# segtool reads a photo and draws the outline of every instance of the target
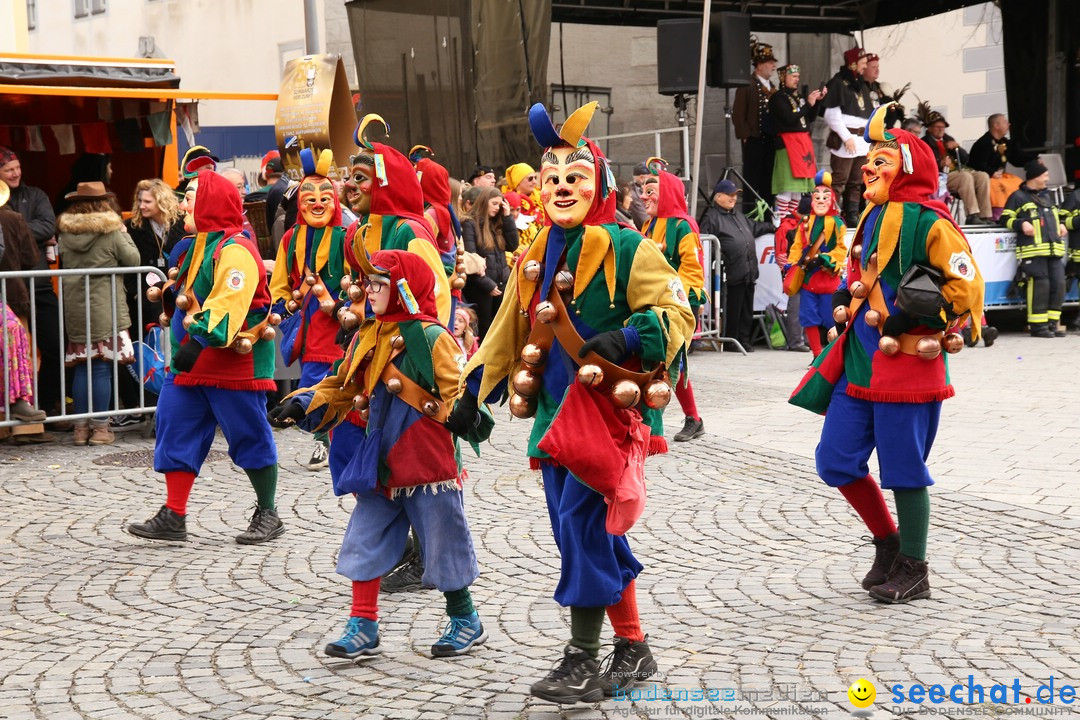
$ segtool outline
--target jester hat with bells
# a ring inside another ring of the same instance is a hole
[[[322,150],[317,160],[309,147],[300,151],[300,158],[304,176],[297,191],[298,205],[297,221],[289,237],[286,257],[295,266],[290,268],[290,273],[299,276],[305,266],[321,277],[330,293],[336,297],[341,279],[348,271],[351,264],[344,253],[344,238],[346,230],[342,225],[342,211],[338,195],[329,176],[333,163],[333,155],[329,149]],[[305,199],[310,196],[316,196],[315,206],[324,214],[320,217],[314,217],[305,207]],[[328,243],[327,233],[336,236]],[[331,204],[327,213],[327,204]]]
[[[571,212],[547,211],[546,225],[536,237],[516,266],[518,298],[522,308],[528,308],[539,285],[542,297],[547,297],[561,257],[567,245],[566,233],[582,226],[585,233],[574,279],[573,298],[577,299],[602,266],[610,299],[613,304],[616,284],[615,252],[612,240],[620,231],[615,219],[615,181],[606,159],[597,144],[582,136],[599,104],[594,101],[578,109],[569,116],[557,132],[547,111],[540,102],[532,106],[529,113],[530,127],[538,143],[545,149],[541,166],[541,175],[548,168],[583,162],[590,164],[593,170],[593,183],[581,185],[575,192],[578,202],[589,202],[589,207],[578,224],[564,227]],[[527,278],[523,268],[532,260],[540,261],[544,268],[543,277]],[[540,192],[546,206],[552,199],[552,190],[546,187]],[[564,148],[573,148],[561,163],[554,150]],[[581,209],[571,208],[574,218]]]
[[[887,201],[881,204],[869,201],[860,219],[852,245],[872,246],[876,248],[878,267],[884,269],[895,253],[900,253],[901,268],[906,269],[912,261],[908,256],[912,244],[918,240],[916,227],[927,223],[919,221],[923,211],[929,211],[952,224],[958,234],[963,235],[946,205],[932,196],[938,190],[939,174],[937,162],[930,146],[912,133],[898,128],[889,128],[889,122],[895,113],[895,104],[891,103],[875,109],[864,131],[864,139],[870,143],[869,158],[864,170],[864,181],[870,181],[874,175],[871,168],[875,151],[892,150],[898,154],[900,167],[887,188]],[[982,300],[981,295],[971,309],[973,337],[978,338],[982,316]],[[863,253],[861,262],[865,268],[870,253]],[[882,177],[874,182],[885,182]]]

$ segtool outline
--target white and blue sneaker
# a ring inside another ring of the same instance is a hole
[[[380,654],[378,630],[378,622],[360,617],[350,617],[342,636],[336,641],[327,645],[324,651],[326,655],[340,658],[353,659]]]
[[[451,657],[468,653],[476,645],[480,645],[487,639],[488,635],[478,616],[475,611],[465,616],[452,616],[441,637],[431,648],[432,657]]]

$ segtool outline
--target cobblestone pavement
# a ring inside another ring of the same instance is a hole
[[[344,625],[348,584],[333,572],[334,556],[352,501],[333,498],[327,477],[300,469],[312,442],[295,430],[277,434],[283,458],[278,503],[288,530],[282,538],[264,546],[240,547],[231,538],[245,527],[253,498],[245,476],[224,459],[210,462],[195,485],[186,545],[141,541],[122,532],[123,524],[152,515],[163,498],[163,481],[151,471],[91,463],[113,452],[146,451],[150,442],[128,432],[114,448],[0,447],[0,717],[10,719],[474,718],[543,720],[612,718],[851,717],[846,688],[861,676],[877,685],[876,717],[892,717],[888,686],[938,683],[1021,684],[1020,707],[1052,675],[1059,686],[1080,681],[1078,490],[1076,390],[1063,371],[1080,340],[1037,341],[1010,335],[989,350],[965,350],[953,364],[960,397],[947,402],[937,446],[930,550],[934,598],[904,606],[876,605],[857,584],[872,555],[853,512],[814,476],[812,454],[821,420],[783,403],[809,356],[760,350],[749,358],[711,353],[693,355],[694,378],[710,434],[649,462],[650,505],[630,538],[646,569],[639,581],[639,606],[663,674],[639,698],[564,709],[529,698],[528,686],[557,660],[569,633],[567,616],[551,599],[558,567],[539,480],[523,462],[525,422],[502,422],[471,471],[466,501],[483,572],[473,594],[491,637],[475,654],[450,661],[429,659],[428,649],[443,627],[442,596],[433,591],[382,597],[383,655],[360,665],[326,658],[321,649]],[[722,699],[647,699],[692,688]],[[974,710],[1004,712],[989,697]]]

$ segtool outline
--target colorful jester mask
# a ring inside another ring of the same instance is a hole
[[[297,197],[297,207],[303,223],[313,228],[322,228],[327,226],[340,224],[340,208],[336,191],[333,182],[328,176],[333,163],[331,150],[321,151],[317,164],[310,150],[306,149],[301,152],[301,161],[305,175],[299,186]]]
[[[374,162],[373,156],[365,152],[352,156],[350,171],[344,182],[345,196],[345,201],[353,212],[359,216],[367,215],[370,211],[372,182]]]

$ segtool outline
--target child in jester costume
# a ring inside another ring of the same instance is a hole
[[[645,162],[652,176],[646,179],[642,191],[642,200],[649,217],[642,229],[642,234],[654,241],[669,263],[679,275],[693,311],[696,317],[706,298],[704,270],[702,266],[703,254],[698,225],[690,215],[686,204],[684,185],[678,177],[664,169],[667,165],[662,159],[653,157]],[[684,442],[704,435],[703,421],[698,413],[691,383],[684,367],[676,384],[675,392],[684,415],[684,426],[674,437],[675,441]]]
[[[274,312],[286,317],[281,326],[283,355],[287,365],[299,360],[301,369],[300,387],[310,387],[323,379],[343,353],[336,343],[339,325],[336,315],[342,279],[350,274],[344,251],[346,229],[342,224],[341,208],[335,187],[329,175],[333,162],[331,150],[323,150],[316,164],[312,151],[306,148],[299,153],[305,176],[297,190],[298,212],[297,224],[286,232],[280,243],[269,285]],[[317,444],[306,466],[309,470],[317,470],[328,465],[327,440],[324,435],[317,437]]]
[[[426,562],[424,580],[444,592],[450,624],[431,650],[434,657],[461,655],[486,640],[487,634],[473,606],[468,587],[480,574],[463,506],[462,469],[456,442],[443,422],[458,394],[459,369],[465,360],[451,333],[438,321],[434,294],[435,276],[424,259],[410,252],[390,249],[358,260],[374,321],[357,332],[335,374],[286,401],[271,413],[277,420],[290,418],[309,430],[336,426],[357,428],[348,465],[333,476],[335,494],[355,493],[356,502],[338,557],[337,571],[352,581],[352,609],[342,636],[324,649],[329,656],[354,659],[381,653],[378,620],[378,598],[381,576],[394,566],[404,549],[410,525],[416,528]],[[493,424],[489,420],[465,438],[474,444],[485,439]],[[347,420],[356,414],[359,424]]]
[[[447,425],[464,433],[479,421],[478,398],[488,401],[510,396],[510,411],[518,417],[535,417],[527,448],[532,467],[541,469],[549,516],[563,567],[554,600],[570,609],[572,637],[557,668],[532,686],[533,695],[556,703],[593,702],[655,672],[656,666],[639,623],[634,580],[642,569],[624,535],[607,531],[612,518],[603,494],[586,483],[600,487],[596,477],[571,474],[567,464],[596,460],[613,463],[625,475],[642,472],[648,435],[636,410],[623,410],[614,420],[630,424],[605,426],[604,422],[643,397],[651,407],[662,407],[671,393],[670,386],[641,371],[632,377],[631,368],[676,369],[693,331],[693,314],[678,276],[653,243],[615,223],[614,180],[598,145],[581,136],[598,104],[594,102],[574,112],[556,133],[545,109],[539,103],[530,110],[530,125],[544,152],[541,171],[542,196],[549,223],[517,262],[506,287],[504,301],[487,335],[462,375],[467,387]],[[596,660],[605,613],[611,620],[616,637],[610,664],[602,676]],[[597,426],[573,422],[590,411],[603,419]],[[628,455],[622,454],[620,441],[630,433],[636,438]],[[579,439],[554,447],[553,432],[561,427],[560,436]],[[653,381],[638,385],[642,374]],[[512,394],[506,386],[512,376]]]
[[[258,500],[247,531],[235,538],[241,544],[263,543],[285,532],[274,505],[278,472],[276,448],[265,414],[266,391],[274,390],[274,318],[270,314],[270,296],[258,250],[253,241],[242,233],[242,208],[235,187],[211,169],[203,169],[187,187],[189,213],[196,235],[182,239],[173,252],[176,265],[168,272],[171,280],[164,292],[154,287],[150,292],[162,297],[168,310],[176,309],[168,321],[172,351],[172,364],[165,378],[158,405],[154,468],[166,476],[167,503],[149,521],[128,525],[129,532],[143,538],[178,541],[186,540],[186,507],[189,493],[213,442],[216,428],[220,427],[228,443],[230,458],[248,475]]]
[[[834,326],[832,296],[840,286],[843,267],[847,257],[844,226],[831,185],[831,173],[822,169],[815,177],[815,186],[811,194],[811,212],[798,223],[795,236],[788,251],[784,288],[788,295],[799,294],[799,321],[804,330],[806,340],[815,358],[820,355],[829,329]]]
[[[976,339],[981,325],[984,284],[964,236],[942,203],[930,199],[937,186],[937,165],[925,142],[905,131],[886,127],[887,105],[872,114],[864,134],[871,147],[863,171],[868,205],[855,232],[848,269],[848,291],[840,291],[833,317],[842,331],[823,351],[792,396],[791,403],[826,414],[816,455],[817,471],[827,485],[838,488],[871,531],[876,551],[873,565],[861,583],[873,599],[900,604],[931,595],[926,551],[930,506],[928,487],[934,483],[926,464],[936,434],[942,400],[954,395],[945,354],[963,349],[963,338],[955,332],[970,318]],[[869,473],[868,458],[877,449],[882,487],[893,491],[899,524],[895,524],[876,481]]]

